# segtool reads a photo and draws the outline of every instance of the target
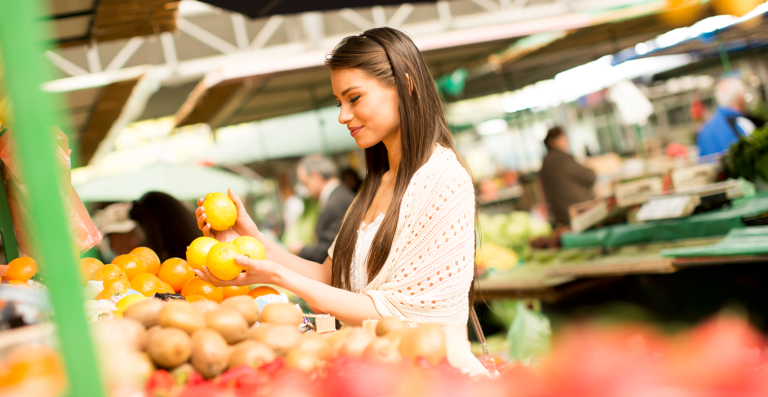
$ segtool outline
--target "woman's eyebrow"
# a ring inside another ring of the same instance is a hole
[[[341,96],[345,96],[347,93],[353,89],[360,88],[359,86],[351,86],[349,87],[341,93]]]

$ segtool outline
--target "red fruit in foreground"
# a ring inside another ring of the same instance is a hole
[[[180,397],[233,397],[236,395],[227,389],[215,384],[206,382],[201,384],[189,386],[185,388],[179,396]]]
[[[247,365],[242,365],[230,369],[223,373],[218,380],[218,384],[227,387],[246,390],[250,391],[254,391],[269,382],[269,376]]]
[[[283,357],[279,357],[270,363],[265,364],[259,367],[259,371],[270,376],[275,374],[275,373],[283,368],[285,362]]]
[[[145,387],[151,396],[162,396],[169,395],[172,390],[176,385],[176,383],[172,375],[165,370],[160,369],[155,371],[150,377],[146,383]]]

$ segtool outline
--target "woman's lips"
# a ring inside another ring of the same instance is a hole
[[[363,127],[361,126],[362,127],[349,128],[351,136],[354,137],[361,131]]]

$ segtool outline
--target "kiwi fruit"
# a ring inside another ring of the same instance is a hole
[[[186,332],[190,335],[196,331],[205,327],[206,325],[204,317],[191,303],[180,300],[171,300],[160,310],[159,325],[163,327],[170,327],[177,328]]]
[[[287,354],[285,360],[285,367],[296,369],[300,371],[308,373],[314,371],[318,367],[320,360],[314,353],[298,349],[294,349]]]
[[[164,302],[158,299],[146,299],[148,300],[143,300],[129,306],[124,313],[124,318],[130,318],[141,322],[146,328],[150,328],[159,324],[159,320],[160,312],[165,305]]]
[[[324,360],[328,359],[332,353],[331,345],[325,338],[315,333],[309,333],[302,336],[296,348],[296,349],[314,353],[319,359]]]
[[[229,359],[228,366],[230,368],[241,365],[247,365],[253,367],[259,367],[264,364],[270,363],[275,360],[276,356],[273,350],[264,343],[253,340],[246,340],[232,347]]]
[[[166,368],[173,368],[187,361],[191,357],[193,347],[192,340],[188,334],[180,329],[172,328],[162,328],[151,332],[147,347],[147,352],[154,362],[159,366]]]
[[[216,310],[220,307],[218,303],[214,301],[208,300],[201,300],[190,303],[201,313],[204,314],[210,311]]]
[[[265,306],[261,312],[260,321],[261,322],[276,324],[289,324],[297,327],[301,322],[304,314],[297,308],[295,304],[287,303],[272,303]]]
[[[375,336],[371,332],[358,327],[356,327],[351,330],[342,343],[339,352],[339,354],[355,358],[360,358],[368,346],[375,338]]]
[[[401,320],[395,317],[386,317],[379,320],[376,326],[376,335],[380,337],[384,336],[394,331],[401,330],[408,328],[406,324]]]
[[[301,336],[296,326],[284,324],[274,324],[262,323],[258,326],[253,328],[252,337],[272,348],[277,355],[283,355],[296,346],[300,341]]]
[[[223,308],[230,308],[239,311],[248,324],[250,326],[259,321],[259,313],[258,306],[250,296],[245,295],[241,295],[228,298],[219,305]]]
[[[192,336],[192,348],[191,363],[204,378],[209,379],[220,375],[227,367],[229,359],[229,346],[223,337],[216,331],[209,329],[201,329],[194,332]]]
[[[248,325],[239,311],[228,308],[220,308],[208,312],[204,315],[207,328],[212,329],[220,333],[225,340],[230,344],[235,344],[245,339],[248,335]]]
[[[387,338],[380,337],[371,342],[365,350],[363,356],[366,360],[381,363],[389,363],[394,364],[402,362],[402,357],[398,350],[397,344],[391,340]]]
[[[428,361],[434,366],[446,357],[446,344],[445,335],[441,327],[436,324],[424,324],[416,328],[409,330],[403,336],[399,346],[399,351],[402,356],[414,359],[418,357],[422,357]]]

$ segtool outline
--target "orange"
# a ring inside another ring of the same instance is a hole
[[[87,258],[82,258],[80,263],[81,273],[83,277],[85,283],[87,283],[91,278],[94,272],[102,268],[104,265],[101,261],[95,258],[85,257]]]
[[[108,264],[103,266],[92,273],[91,280],[96,281],[104,281],[110,279],[116,278],[122,276],[126,276],[126,272],[121,268],[117,266],[112,264]]]
[[[136,276],[130,280],[131,288],[145,296],[150,297],[158,291],[165,292],[166,289],[161,280],[156,276],[150,273],[144,273]]]
[[[262,260],[266,260],[266,254],[265,249],[262,243],[257,239],[253,237],[249,236],[242,236],[237,238],[232,241],[238,248],[242,255],[245,255],[252,259]]]
[[[268,295],[272,294],[279,295],[280,293],[276,290],[273,288],[266,286],[259,286],[252,289],[248,293],[248,295],[254,298],[254,299],[260,296]]]
[[[187,300],[185,301],[192,302],[203,300],[207,300],[207,299],[200,295],[194,294],[195,295],[190,295],[184,298]]]
[[[8,356],[3,364],[3,370],[0,374],[0,387],[7,386],[15,386],[25,382],[33,381],[36,382],[44,381],[53,383],[45,386],[53,387],[51,395],[57,395],[56,391],[61,392],[65,384],[65,379],[62,364],[56,352],[52,349],[43,345],[23,345],[13,350]]]
[[[147,272],[152,274],[157,275],[159,269],[161,264],[160,260],[157,254],[151,249],[147,247],[137,247],[130,252],[130,254],[135,255],[142,259],[147,267]]]
[[[235,256],[241,253],[235,244],[231,242],[224,242],[214,245],[210,250],[207,257],[206,266],[212,275],[221,280],[231,280],[237,277],[244,269],[235,262]]]
[[[223,292],[220,287],[216,287],[197,277],[195,277],[187,282],[182,288],[181,295],[185,297],[192,295],[199,295],[209,300],[220,302],[223,300]]]
[[[248,295],[249,291],[250,291],[250,287],[246,285],[247,286],[232,286],[222,287],[223,295],[224,299],[234,296],[243,295]]]
[[[219,243],[216,239],[209,237],[198,237],[187,247],[186,256],[188,265],[194,269],[202,270],[202,267],[206,265],[207,256],[211,248],[215,245]]]
[[[7,281],[16,280],[26,282],[36,274],[39,270],[36,261],[29,257],[20,257],[11,261],[5,275],[2,278]]]
[[[98,300],[103,299],[108,299],[114,295],[119,293],[124,290],[129,289],[132,287],[129,280],[127,276],[124,275],[117,278],[108,279],[103,282],[104,290],[100,293],[94,299]]]
[[[10,285],[12,285],[20,287],[31,288],[31,287],[27,282],[19,280],[12,280],[7,283]]]
[[[208,222],[213,230],[222,231],[229,229],[234,225],[237,217],[237,209],[234,203],[226,194],[220,193],[210,193],[206,195],[203,205]]]
[[[185,284],[190,280],[196,276],[192,268],[183,259],[177,258],[170,258],[161,265],[157,275],[163,281],[169,284],[172,289],[176,292],[180,292]]]
[[[162,292],[168,293],[175,294],[176,292],[172,286],[166,282],[162,281],[164,287],[164,291]]]
[[[117,257],[111,262],[125,271],[129,279],[132,279],[136,276],[143,273],[147,273],[147,267],[143,260],[139,257],[135,255],[129,254],[125,254]]]

